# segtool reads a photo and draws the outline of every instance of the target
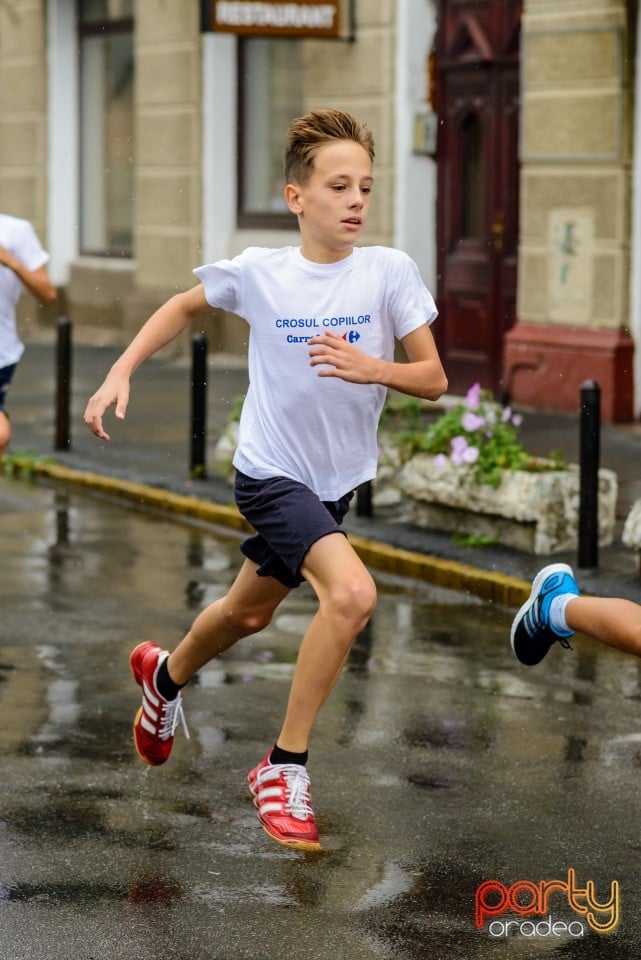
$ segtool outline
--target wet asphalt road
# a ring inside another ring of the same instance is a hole
[[[175,521],[47,485],[0,477],[0,957],[6,960],[236,960],[266,956],[307,960],[523,958],[638,958],[641,952],[639,803],[641,675],[638,662],[577,638],[574,654],[556,650],[539,669],[518,668],[506,640],[512,613],[433,587],[378,576],[380,599],[374,619],[354,648],[348,667],[317,723],[310,758],[312,793],[324,850],[318,855],[294,853],[273,843],[259,827],[246,787],[246,776],[278,731],[299,638],[314,606],[306,587],[289,597],[271,627],[204,670],[185,694],[190,741],[179,735],[168,765],[152,770],[136,759],[130,729],[140,698],[128,668],[129,651],[144,638],[173,647],[200,608],[224,592],[239,563],[236,535]],[[524,902],[541,879],[567,881],[570,868],[604,903],[617,880],[620,921],[614,932],[598,935],[562,890],[552,894],[547,913],[568,929],[555,935],[510,911],[474,925],[475,894],[484,880],[529,881]]]

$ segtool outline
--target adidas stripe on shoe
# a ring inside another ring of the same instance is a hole
[[[296,849],[316,852],[321,846],[311,804],[309,776],[306,767],[296,764],[271,764],[269,750],[265,758],[248,775],[249,788],[261,822],[265,831],[277,842]]]
[[[133,731],[136,750],[143,761],[153,766],[157,766],[165,763],[171,752],[177,725],[181,722],[187,739],[189,734],[183,712],[181,692],[174,700],[166,700],[159,692],[156,685],[157,672],[160,666],[169,655],[168,651],[163,650],[155,643],[148,641],[137,646],[133,651],[130,658],[130,665],[136,682],[143,690],[142,704],[135,718]]]
[[[550,609],[555,598],[568,595],[579,596],[579,590],[571,567],[563,562],[545,566],[535,577],[528,600],[521,606],[513,621],[510,635],[512,648],[518,660],[525,665],[535,665],[545,657],[553,644],[558,641],[564,648],[571,648],[567,639],[573,635],[573,631],[554,628],[550,620]]]

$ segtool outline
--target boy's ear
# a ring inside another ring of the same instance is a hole
[[[285,188],[284,192],[286,203],[291,213],[300,214],[302,211],[302,202],[299,185],[293,183],[288,183]]]

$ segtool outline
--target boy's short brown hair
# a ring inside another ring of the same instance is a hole
[[[294,120],[289,126],[284,158],[284,166],[286,182],[305,183],[312,173],[315,155],[320,147],[332,141],[351,140],[362,146],[373,162],[375,156],[373,135],[367,126],[348,113],[333,108],[311,111],[307,114]]]

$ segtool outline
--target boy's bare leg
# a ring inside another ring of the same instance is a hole
[[[184,685],[204,665],[243,638],[259,631],[268,625],[276,608],[291,590],[273,578],[257,576],[257,565],[246,559],[226,596],[214,602],[199,614],[189,631],[167,660],[168,674],[177,685]]]
[[[370,618],[376,602],[376,589],[373,579],[343,534],[335,533],[321,538],[308,551],[301,568],[303,574],[314,590],[319,600],[319,608],[302,640],[292,683],[285,719],[277,741],[279,748],[301,754],[307,749],[309,736],[317,715],[339,677],[354,639]]]
[[[11,429],[9,419],[3,411],[0,411],[0,456],[3,455],[9,443],[11,435]]]
[[[641,657],[641,606],[622,598],[607,598],[580,596],[570,600],[565,609],[565,619],[570,629],[590,635],[607,645],[628,653]]]
[[[212,604],[197,617],[191,629],[171,655],[150,641],[141,643],[131,652],[130,665],[135,679],[143,692],[142,703],[134,722],[134,742],[141,759],[154,767],[165,763],[169,757],[173,746],[175,730],[181,718],[188,737],[182,709],[182,699],[179,689],[206,663],[241,638],[261,629],[269,622],[275,608],[290,591],[276,580],[256,576],[257,566],[246,560],[226,596]]]

